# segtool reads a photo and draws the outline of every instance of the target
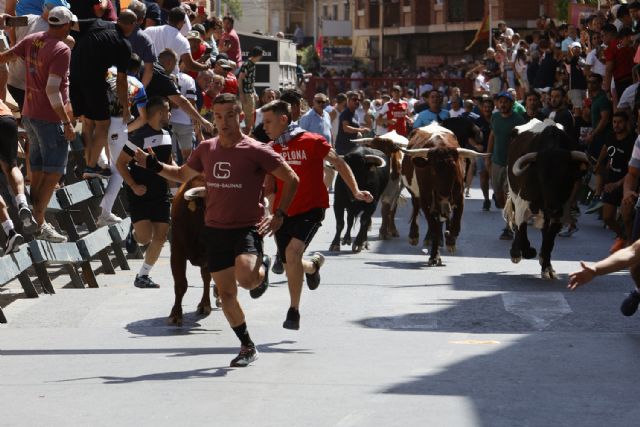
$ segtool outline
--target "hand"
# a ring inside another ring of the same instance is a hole
[[[71,124],[71,123],[67,123],[63,125],[63,129],[65,138],[67,141],[71,141],[75,140],[76,136],[75,130]]]
[[[579,287],[591,281],[596,275],[595,271],[593,267],[589,266],[583,262],[579,262],[583,270],[570,273],[569,277],[569,281],[567,286],[570,290],[574,290]]]
[[[363,201],[367,203],[371,203],[374,199],[372,195],[369,191],[356,191],[358,192],[354,193],[354,197],[356,200]]]
[[[203,127],[206,133],[212,134],[214,130],[214,127],[212,123],[207,120],[203,118],[200,124],[201,124],[201,127]]]
[[[359,132],[364,133],[362,134],[370,132],[370,129],[366,127],[361,127],[359,130]]]
[[[146,168],[147,161],[147,157],[151,154],[149,154],[140,148],[137,148],[134,154],[134,158],[137,165],[143,168]]]
[[[135,195],[140,197],[144,195],[146,193],[147,189],[145,185],[134,184],[131,188]]]
[[[282,226],[283,220],[282,216],[275,215],[269,216],[271,215],[265,215],[262,219],[258,225],[258,231],[261,236],[265,236],[266,235],[271,236]]]

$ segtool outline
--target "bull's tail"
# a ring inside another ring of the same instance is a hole
[[[503,210],[503,217],[509,227],[513,227],[515,220],[515,211],[514,204],[509,193],[506,200],[504,209]]]

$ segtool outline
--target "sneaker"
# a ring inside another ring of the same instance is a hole
[[[491,201],[489,199],[485,199],[483,203],[482,210],[485,211],[489,211],[491,206]]]
[[[113,225],[121,222],[123,219],[119,217],[112,213],[107,214],[109,215],[103,215],[101,214],[96,221],[96,225],[99,227]]]
[[[134,282],[134,286],[138,287],[139,288],[160,288],[160,286],[156,283],[147,275],[141,275],[137,274],[135,279]]]
[[[468,198],[470,197],[470,190],[468,187],[465,191],[465,197]]]
[[[513,233],[510,229],[506,228],[505,228],[502,233],[499,237],[500,240],[513,240]]]
[[[587,214],[591,214],[597,212],[603,205],[604,204],[601,199],[600,196],[594,196],[593,200],[592,201],[589,206],[585,209],[585,213]]]
[[[261,297],[266,291],[269,286],[269,280],[268,276],[271,263],[271,258],[267,255],[263,255],[263,259],[262,262],[265,268],[265,274],[262,283],[255,288],[250,290],[250,296],[254,299]]]
[[[309,274],[305,274],[306,278],[307,285],[310,290],[315,290],[319,286],[320,282],[320,275],[319,270],[323,265],[325,261],[325,257],[321,253],[315,252],[312,256],[310,260],[314,265],[316,269],[314,273]]]
[[[67,241],[67,237],[57,232],[53,226],[50,223],[44,222],[40,227],[36,235],[36,239],[45,240],[54,243],[63,243]]]
[[[131,225],[130,230],[125,240],[125,247],[128,253],[128,254],[132,254],[136,252],[138,247],[138,245],[133,234],[133,225]]]
[[[110,178],[112,175],[111,169],[108,167],[104,167],[106,168],[95,168],[97,169],[98,177],[106,178]]]
[[[230,364],[231,367],[246,367],[258,358],[258,352],[255,346],[246,346],[242,345],[238,356],[233,359]]]
[[[272,273],[277,274],[279,275],[284,273],[284,267],[281,259],[279,253],[277,253],[272,267],[271,269]]]
[[[568,226],[565,230],[559,233],[558,234],[559,237],[570,237],[578,231],[578,228],[574,226]]]
[[[293,330],[298,330],[300,326],[300,315],[298,310],[294,307],[290,307],[287,313],[286,319],[283,323],[283,328]]]
[[[624,316],[631,316],[636,313],[637,309],[640,304],[640,293],[636,290],[634,290],[628,294],[628,295],[623,301],[620,308],[621,311]]]
[[[612,254],[626,247],[626,239],[624,239],[619,237],[617,238],[616,238],[613,244],[610,249],[610,253]]]
[[[31,210],[29,209],[27,205],[23,205],[19,207],[18,215],[22,223],[23,232],[30,234],[34,233],[38,230],[38,226],[34,217]]]
[[[85,166],[82,176],[83,179],[89,179],[99,177],[102,170],[101,168],[97,167],[95,167]]]
[[[16,252],[20,250],[19,246],[24,242],[24,237],[13,229],[11,229],[8,234],[6,242],[4,248],[4,255],[7,255],[11,253]]]

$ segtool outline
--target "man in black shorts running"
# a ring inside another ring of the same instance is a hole
[[[281,100],[276,100],[262,107],[264,129],[273,141],[274,150],[282,155],[299,177],[300,183],[294,199],[287,209],[282,206],[280,195],[282,183],[276,178],[277,189],[274,204],[275,210],[273,215],[283,217],[283,225],[275,234],[278,252],[286,271],[291,302],[283,328],[297,330],[300,322],[299,306],[302,292],[303,272],[306,276],[307,285],[312,291],[320,285],[320,269],[324,262],[324,256],[316,251],[309,260],[303,260],[304,253],[323,221],[325,209],[329,207],[329,198],[327,187],[324,183],[324,164],[325,160],[334,166],[352,192],[355,199],[368,202],[374,201],[372,195],[367,191],[361,191],[349,166],[335,151],[323,136],[305,131],[293,122],[289,103]]]
[[[156,157],[140,149],[136,150],[136,162],[172,181],[185,182],[204,172],[207,189],[205,217],[205,239],[207,243],[208,267],[222,300],[222,309],[230,325],[241,342],[240,354],[230,362],[232,367],[245,367],[259,356],[255,346],[249,335],[243,311],[237,299],[237,286],[249,289],[252,297],[257,298],[262,295],[268,286],[269,257],[264,255],[262,235],[273,234],[282,225],[283,217],[268,215],[262,202],[264,196],[263,186],[266,174],[271,174],[283,182],[280,203],[281,209],[288,209],[293,199],[298,183],[298,176],[273,149],[242,134],[241,128],[242,108],[236,96],[231,94],[223,94],[216,97],[213,103],[213,116],[220,136],[202,142],[192,153],[186,164],[179,167],[158,162]]]
[[[117,168],[126,184],[130,213],[134,231],[135,240],[142,245],[148,244],[143,264],[134,281],[135,286],[141,288],[156,288],[160,286],[150,278],[149,274],[158,257],[167,238],[170,222],[170,205],[167,182],[165,179],[131,162],[136,149],[153,149],[158,159],[166,163],[172,163],[172,141],[170,133],[164,129],[169,124],[170,110],[169,104],[164,97],[152,97],[147,104],[147,124],[130,134],[117,160]]]

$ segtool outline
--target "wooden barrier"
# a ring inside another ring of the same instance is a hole
[[[38,294],[27,272],[28,268],[33,264],[28,249],[28,244],[24,244],[20,246],[20,250],[14,253],[0,257],[0,285],[4,285],[17,277],[25,293],[28,298],[37,298]],[[0,323],[7,323],[7,321],[0,306]]]

